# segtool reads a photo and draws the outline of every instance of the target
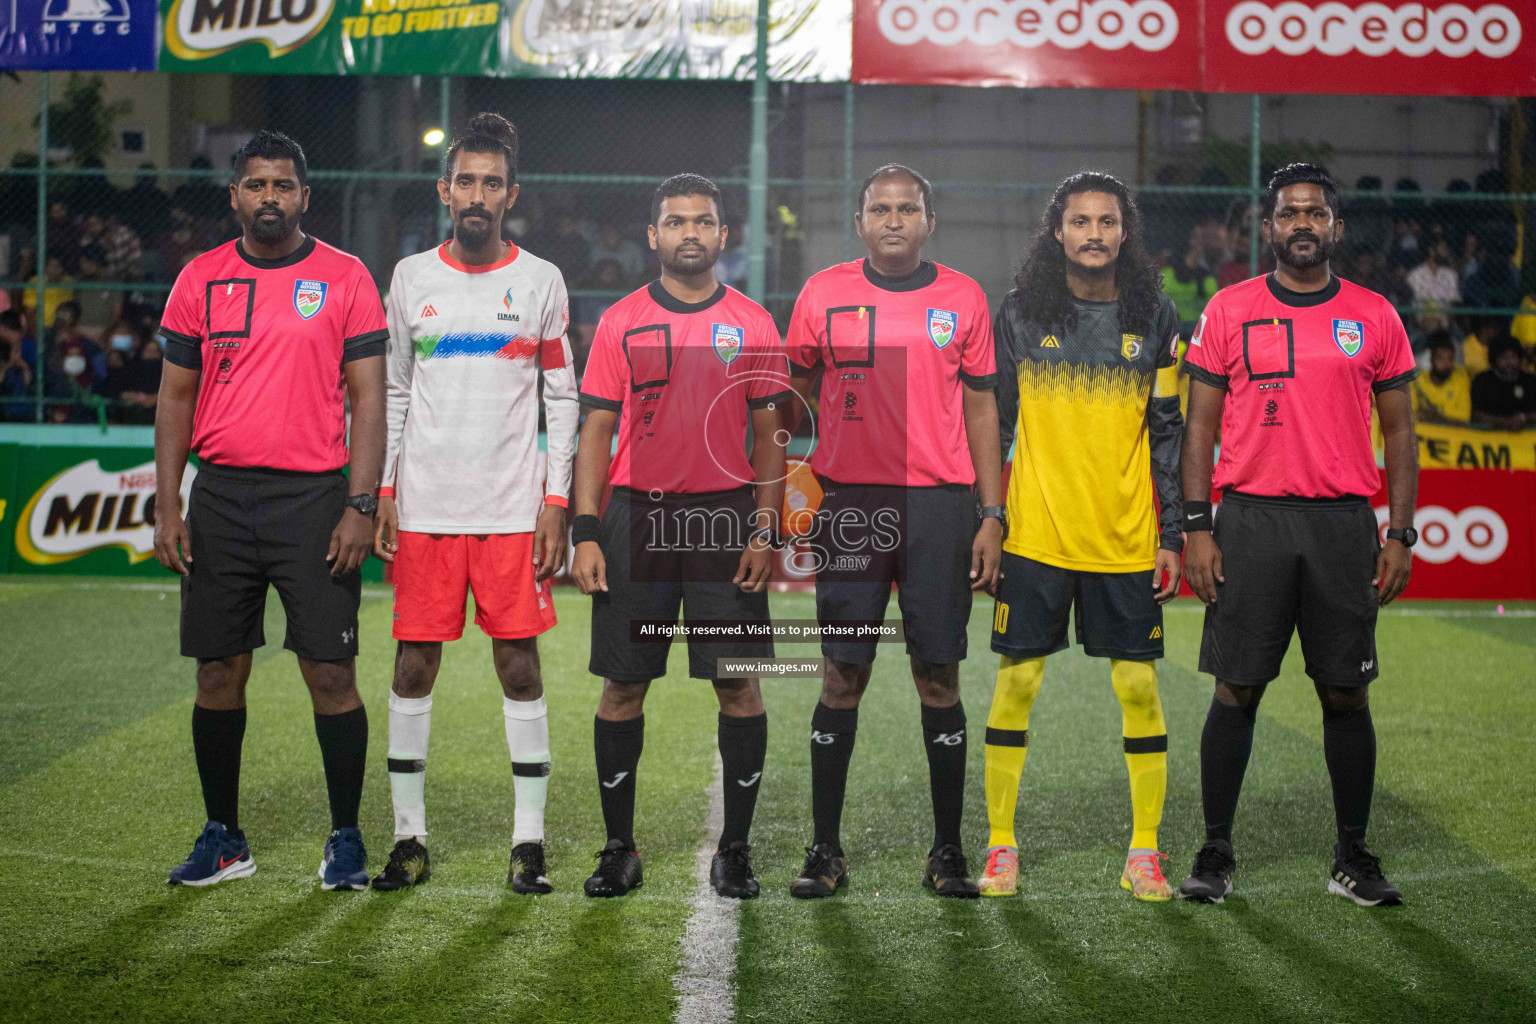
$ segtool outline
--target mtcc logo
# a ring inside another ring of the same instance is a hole
[[[1508,546],[1509,530],[1503,518],[1494,510],[1485,506],[1471,506],[1457,514],[1442,506],[1425,506],[1415,512],[1415,526],[1419,533],[1419,541],[1412,551],[1415,557],[1434,564],[1447,563],[1459,556],[1475,564],[1487,564],[1495,561],[1503,555]],[[1389,508],[1382,506],[1375,509],[1379,533],[1385,529],[1389,520]]]

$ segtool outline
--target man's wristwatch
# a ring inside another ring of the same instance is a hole
[[[378,507],[377,501],[373,495],[365,493],[351,496],[345,501],[346,506],[357,511],[364,516],[371,517],[375,515]]]
[[[998,520],[1001,526],[1004,539],[1008,533],[1008,519],[1006,505],[995,505],[993,506],[980,506],[979,516],[982,520],[990,518]]]
[[[1410,549],[1415,545],[1419,537],[1418,531],[1411,526],[1404,529],[1388,529],[1385,536],[1389,540],[1397,540]]]

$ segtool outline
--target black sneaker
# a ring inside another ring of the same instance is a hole
[[[806,849],[807,856],[799,876],[791,884],[791,895],[796,898],[807,899],[831,896],[839,889],[848,884],[848,861],[839,847],[831,843],[820,843]]]
[[[385,867],[371,882],[373,889],[383,891],[392,891],[410,887],[427,881],[431,877],[430,861],[427,848],[414,838],[406,838],[396,842]]]
[[[759,884],[753,873],[749,844],[737,840],[723,850],[718,850],[711,861],[710,882],[717,893],[724,897],[739,899],[753,899],[760,893]]]
[[[611,840],[595,856],[598,861],[598,866],[584,884],[585,894],[592,897],[609,897],[622,896],[643,884],[641,863],[638,854],[618,840]]]
[[[924,886],[934,890],[939,896],[967,899],[980,897],[978,882],[969,877],[966,859],[960,847],[955,844],[946,844],[931,851],[926,860],[922,880]]]
[[[1190,876],[1179,887],[1178,894],[1181,899],[1191,899],[1203,902],[1220,904],[1234,890],[1231,879],[1235,864],[1235,857],[1230,843],[1224,840],[1217,839],[1206,842],[1196,855]]]
[[[517,894],[547,894],[552,892],[552,885],[546,875],[543,844],[538,842],[525,842],[512,847],[507,881]]]
[[[1334,848],[1334,859],[1328,889],[1329,894],[1345,896],[1361,906],[1394,906],[1403,904],[1403,898],[1399,889],[1384,878],[1379,859],[1361,842],[1354,842],[1342,851],[1337,843]]]

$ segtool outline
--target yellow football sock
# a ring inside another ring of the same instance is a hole
[[[1014,823],[1021,774],[1027,751],[1027,734],[1030,710],[1039,692],[1043,676],[1044,658],[1016,659],[1003,655],[1001,659],[985,735],[985,786],[990,832],[989,845],[1017,846]]]
[[[1155,664],[1149,661],[1111,660],[1112,683],[1121,705],[1125,756],[1128,771],[1133,815],[1133,835],[1130,848],[1158,849],[1157,834],[1161,819],[1167,780],[1167,743],[1166,726],[1158,692]]]

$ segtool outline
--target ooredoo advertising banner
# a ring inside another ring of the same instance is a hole
[[[1536,473],[1487,470],[1425,470],[1420,473],[1414,524],[1420,537],[1413,551],[1412,577],[1405,598],[1529,600],[1536,596]],[[1385,487],[1373,499],[1379,530],[1386,531],[1389,512]]]
[[[1536,95],[1536,5],[1527,0],[1485,3],[1264,0],[854,0],[853,80],[872,83],[1182,89],[1212,92],[1375,94]]]
[[[1200,89],[1200,4],[1186,0],[855,0],[853,43],[853,80],[863,83],[911,83],[983,86]]]
[[[1531,95],[1536,88],[1536,5],[1527,0],[1498,3],[1415,3],[1347,2],[1304,3],[1288,0],[1206,0],[1204,90],[1215,92],[1253,92],[1445,95]]]

